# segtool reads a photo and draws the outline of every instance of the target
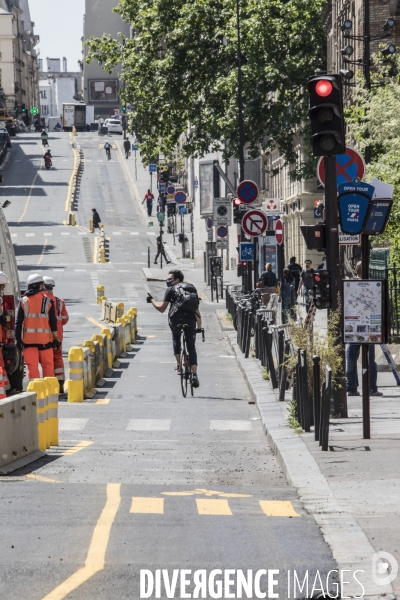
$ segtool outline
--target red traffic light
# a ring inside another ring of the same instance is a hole
[[[235,207],[241,206],[242,202],[239,198],[234,198],[233,203]]]
[[[247,262],[242,262],[242,266],[244,267],[247,266]]]
[[[314,280],[318,282],[322,281],[321,280],[321,278],[319,274],[314,274]]]
[[[329,96],[332,92],[333,88],[332,83],[328,80],[319,80],[316,85],[315,88],[316,93],[321,97],[325,97]]]

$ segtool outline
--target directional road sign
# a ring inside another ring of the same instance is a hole
[[[185,192],[179,191],[177,192],[175,192],[174,199],[175,197],[175,202],[178,204],[184,204],[186,201],[187,197]]]
[[[217,236],[220,238],[224,238],[228,236],[228,227],[224,225],[220,226],[216,229]]]
[[[268,223],[267,216],[261,210],[255,209],[256,210],[251,210],[246,213],[245,214],[242,220],[242,227],[246,234],[255,237],[262,235],[266,231]]]
[[[275,233],[275,237],[278,244],[281,245],[283,242],[283,222],[279,219],[276,223]]]
[[[258,197],[259,191],[257,186],[255,182],[249,180],[245,180],[239,184],[237,191],[237,197],[245,204],[250,204],[256,201]]]
[[[149,172],[157,172],[157,165],[155,164],[150,164],[149,167]]]
[[[253,242],[241,242],[240,245],[240,260],[241,262],[254,260],[254,246]]]
[[[167,194],[172,195],[175,193],[175,187],[173,185],[169,185],[167,189]]]
[[[353,182],[358,177],[361,181],[365,174],[365,163],[363,158],[360,153],[351,148],[347,147],[345,154],[337,155],[336,158],[336,170],[337,184]],[[317,170],[318,178],[323,186],[325,183],[324,157],[321,157],[318,163]]]

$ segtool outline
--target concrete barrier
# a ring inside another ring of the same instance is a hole
[[[3,400],[0,405],[0,474],[6,475],[42,457],[46,454],[39,449],[38,436],[38,430],[36,404],[36,394],[33,392],[25,392]]]

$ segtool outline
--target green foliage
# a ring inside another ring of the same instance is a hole
[[[297,419],[296,412],[297,405],[296,401],[292,400],[289,404],[288,409],[288,421],[289,427],[293,429],[298,433],[302,433],[302,429],[301,425]]]
[[[374,60],[377,70],[373,76],[371,92],[360,86],[355,88],[351,106],[347,109],[348,137],[348,143],[355,145],[363,152],[366,146],[371,146],[372,161],[367,167],[366,181],[370,181],[374,176],[387,183],[394,185],[394,203],[386,234],[376,239],[381,244],[390,245],[390,251],[391,261],[399,264],[400,260],[400,83],[399,76],[391,77],[387,75],[389,67],[375,56]],[[396,73],[400,71],[400,57],[393,57],[390,64]]]
[[[182,149],[182,155],[201,156],[210,151],[221,150],[226,158],[238,155],[239,142],[237,96],[237,39],[236,0],[120,0],[116,10],[126,22],[131,23],[135,36],[131,39],[114,40],[108,35],[88,40],[88,61],[96,59],[108,73],[117,65],[122,64],[122,78],[125,83],[121,88],[122,101],[136,106],[129,125],[140,135],[140,149],[145,161],[160,152],[167,156],[173,155],[181,133],[186,134]],[[306,114],[307,104],[306,80],[318,69],[324,69],[326,42],[321,23],[321,11],[325,0],[239,0],[243,62],[244,134],[246,142],[256,157],[260,144],[266,151],[278,146],[289,163],[297,165],[297,172],[310,170],[310,164],[299,164],[293,145],[295,134],[302,133],[301,124]]]

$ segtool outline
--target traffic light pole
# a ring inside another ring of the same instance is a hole
[[[331,310],[337,310],[340,305],[339,299],[341,294],[341,278],[338,227],[338,214],[337,191],[336,168],[336,156],[328,156],[324,158],[325,174],[325,199],[326,221],[326,253],[328,270],[330,274],[331,304]],[[347,400],[346,394],[345,379],[343,375],[338,382],[338,384],[333,391],[333,406],[334,416],[348,417]],[[337,335],[337,342],[341,349],[343,365],[345,365],[344,348],[339,324]]]

